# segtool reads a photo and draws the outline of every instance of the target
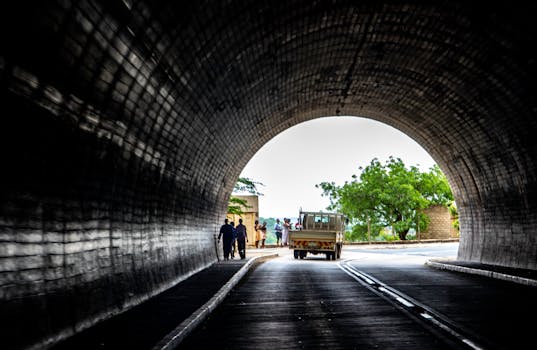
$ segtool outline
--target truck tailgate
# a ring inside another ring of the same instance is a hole
[[[334,230],[333,232],[327,231],[320,231],[305,230],[301,231],[294,231],[290,232],[290,249],[300,249],[321,250],[325,250],[330,251],[334,250],[337,234]]]

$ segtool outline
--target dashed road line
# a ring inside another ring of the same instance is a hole
[[[477,341],[467,334],[462,328],[446,317],[440,314],[429,307],[422,304],[398,290],[359,270],[350,264],[353,259],[338,262],[338,267],[350,276],[379,296],[381,296],[395,304],[400,306],[401,309],[415,316],[429,326],[441,331],[457,341],[465,347],[475,350],[483,350],[487,348],[481,342]]]

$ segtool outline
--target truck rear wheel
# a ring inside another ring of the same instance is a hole
[[[299,257],[301,258],[299,259],[304,259],[306,257],[307,253],[307,251],[300,251]]]
[[[337,260],[339,258],[338,254],[339,256],[339,246],[336,245],[335,250],[332,254],[333,254],[333,260]]]
[[[297,250],[294,250],[294,258],[297,259],[299,258],[299,253],[301,253]]]

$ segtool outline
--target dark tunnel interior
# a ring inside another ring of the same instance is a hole
[[[32,334],[22,337],[14,332],[8,336],[18,347],[51,344],[144,300],[211,264],[217,260],[213,237],[225,214],[229,195],[240,172],[257,151],[275,135],[296,124],[319,117],[352,115],[376,119],[403,131],[426,149],[445,172],[455,195],[461,219],[460,260],[537,270],[537,228],[536,56],[536,5],[480,5],[457,1],[409,2],[301,1],[272,2],[266,1],[59,1],[24,1],[0,5],[0,104],[0,156],[3,162],[0,186],[0,286],[4,329],[13,329],[32,321]],[[6,324],[13,314],[19,324]]]

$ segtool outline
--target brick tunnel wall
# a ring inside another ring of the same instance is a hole
[[[51,343],[115,312],[119,312],[215,261],[214,235],[224,216],[228,197],[238,175],[257,150],[278,133],[301,122],[323,116],[353,115],[372,118],[392,125],[416,140],[433,156],[447,176],[455,194],[461,222],[460,259],[509,266],[537,269],[536,88],[536,60],[532,52],[536,40],[535,5],[472,7],[464,2],[442,2],[426,5],[341,1],[289,1],[274,3],[259,1],[57,1],[20,1],[15,5],[0,4],[0,151],[2,162],[0,221],[0,271],[1,321],[14,347]]]

